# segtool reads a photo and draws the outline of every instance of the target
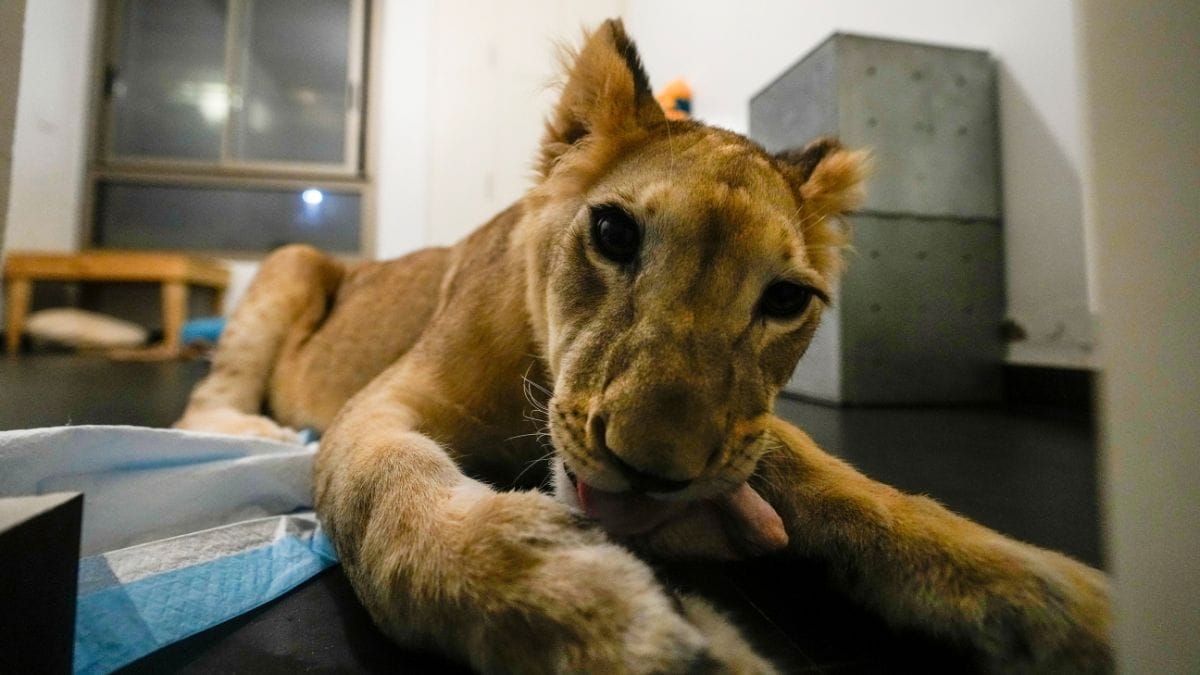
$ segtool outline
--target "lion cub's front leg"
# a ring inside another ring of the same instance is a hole
[[[1017,542],[952,513],[928,498],[911,496],[866,478],[844,463],[822,452],[807,435],[784,421],[775,418],[771,431],[783,447],[763,458],[757,486],[784,519],[793,552],[825,559],[834,575],[853,594],[882,613],[893,625],[920,630],[970,643],[982,656],[984,669],[996,672],[1106,672],[1112,669],[1108,632],[1111,619],[1106,578],[1099,572],[1062,555]]]
[[[316,468],[316,504],[357,594],[381,629],[402,644],[436,647],[484,672],[770,672],[770,666],[756,657],[732,628],[702,604],[675,601],[658,584],[648,567],[584,522],[573,510],[540,493],[498,492],[463,475],[439,445],[411,428],[420,428],[421,414],[396,402],[395,394],[382,395],[369,389],[350,403],[324,437]]]

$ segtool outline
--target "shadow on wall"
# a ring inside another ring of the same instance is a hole
[[[1002,136],[1004,203],[1004,221],[1026,223],[1024,228],[1004,228],[1005,259],[1037,260],[1038,276],[1006,274],[1008,316],[1023,329],[1026,339],[1010,344],[1009,361],[1034,363],[1071,361],[1070,366],[1089,367],[1095,342],[1092,314],[1088,306],[1087,253],[1081,178],[1025,91],[1001,62],[998,69],[1001,128],[1024,130],[1018,148],[1011,136]],[[1039,162],[1013,161],[1013,155],[1035,148]],[[1035,226],[1040,214],[1050,213],[1067,220]],[[1012,199],[1013,193],[1021,193],[1022,199]]]

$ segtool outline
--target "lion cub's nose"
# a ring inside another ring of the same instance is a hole
[[[643,415],[644,411],[627,409],[614,414],[593,413],[589,421],[589,440],[594,450],[627,479],[634,490],[656,493],[676,492],[687,487],[700,475],[716,447],[715,434],[706,433],[707,429],[672,424],[670,419],[650,419]]]

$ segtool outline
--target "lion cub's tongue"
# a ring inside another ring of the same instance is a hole
[[[773,508],[746,483],[723,497],[699,503],[670,502],[635,493],[612,493],[599,490],[579,480],[576,485],[579,502],[586,515],[599,523],[608,531],[619,536],[644,534],[681,515],[691,507],[719,512],[730,522],[736,523],[737,535],[755,548],[768,552],[787,545],[787,536],[780,518]]]
[[[580,480],[576,485],[578,498],[585,515],[601,524],[607,531],[619,536],[637,535],[650,531],[686,509],[686,502],[671,502],[655,499],[646,495],[626,492],[616,493],[599,490]]]

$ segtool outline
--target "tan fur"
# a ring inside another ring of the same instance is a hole
[[[843,236],[834,219],[855,205],[864,157],[827,140],[775,157],[739,135],[690,122],[667,122],[651,97],[638,57],[620,22],[606,22],[572,59],[562,98],[548,121],[539,161],[540,180],[524,199],[455,246],[349,269],[307,247],[286,247],[269,258],[223,336],[211,375],[199,385],[179,426],[280,437],[294,433],[280,424],[325,429],[315,475],[316,506],[357,593],[380,627],[400,643],[433,646],[486,672],[767,672],[771,670],[720,615],[693,600],[673,600],[630,549],[653,555],[735,557],[784,546],[796,555],[823,558],[847,591],[898,627],[919,629],[971,644],[987,670],[1052,672],[1109,670],[1107,593],[1102,575],[1063,556],[1006,539],[935,504],[871,481],[817,448],[805,434],[772,414],[773,400],[805,349],[822,312],[820,299],[792,320],[765,319],[757,310],[764,287],[786,277],[828,298],[838,274]],[[682,487],[662,498],[677,501],[679,517],[619,545],[580,516],[568,472],[598,489],[620,493],[633,481],[617,462]],[[617,204],[640,222],[645,236],[635,268],[623,268],[600,256],[590,238],[591,206]],[[527,420],[532,404],[552,442],[557,499],[537,492],[500,491],[546,452]]]

